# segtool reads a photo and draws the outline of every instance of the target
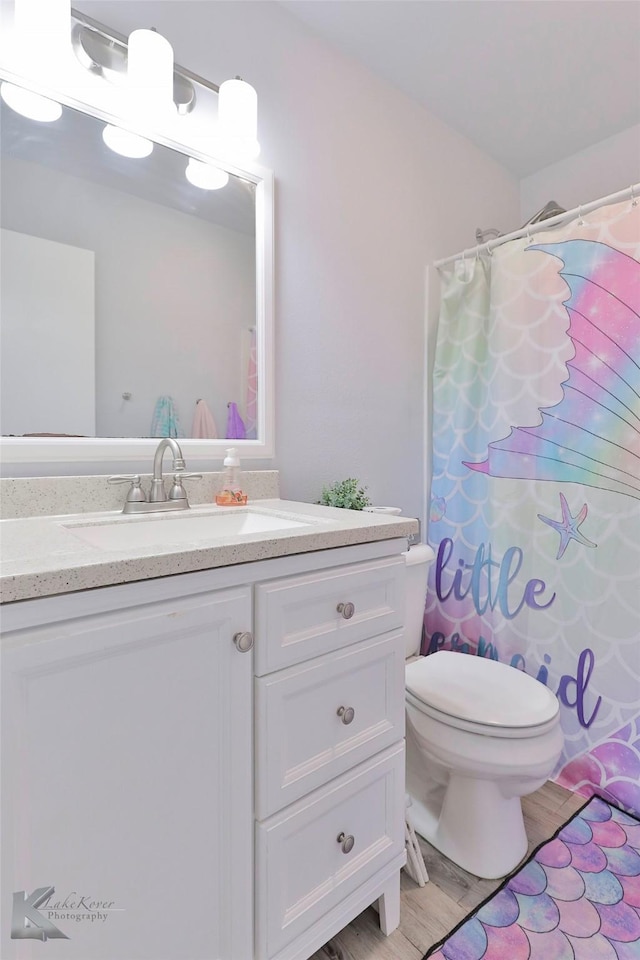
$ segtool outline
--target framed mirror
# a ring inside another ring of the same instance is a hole
[[[103,129],[118,116],[62,94],[62,116],[54,123],[38,123],[1,104],[0,301],[0,407],[1,457],[5,463],[150,460],[161,435],[177,436],[187,461],[219,460],[231,439],[244,457],[265,458],[273,455],[273,175],[267,170],[214,163],[226,185],[205,190],[189,177],[190,160],[212,162],[202,147],[154,131],[152,153],[137,160],[119,155],[104,144]],[[37,91],[28,80],[0,69],[0,78]]]

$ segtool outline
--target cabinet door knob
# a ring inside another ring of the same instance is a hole
[[[342,723],[346,725],[350,724],[353,720],[355,716],[355,711],[353,707],[348,707],[340,706],[337,711],[337,715],[341,717]]]
[[[238,632],[233,636],[233,641],[238,651],[244,653],[250,651],[253,647],[255,641],[251,632]]]
[[[347,620],[352,618],[355,612],[355,607],[352,602],[348,602],[344,603],[342,602],[337,605],[337,612],[341,614],[343,618]]]
[[[353,848],[355,843],[355,839],[353,835],[346,835],[343,831],[337,836],[337,841],[341,846],[342,852],[346,854],[350,853]]]

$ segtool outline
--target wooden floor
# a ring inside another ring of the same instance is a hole
[[[476,878],[448,860],[422,839],[421,845],[430,880],[422,889],[402,871],[401,891],[401,920],[399,928],[387,938],[380,932],[377,912],[371,906],[313,956],[310,960],[421,960],[428,948],[443,937],[497,887],[501,881],[489,881]],[[543,787],[522,800],[524,817],[530,851],[552,835],[585,802],[585,798],[578,796],[548,781]]]

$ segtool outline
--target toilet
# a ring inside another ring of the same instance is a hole
[[[495,660],[457,652],[439,651],[428,656],[407,661],[405,669],[406,705],[407,786],[415,831],[466,871],[482,878],[498,879],[512,871],[526,855],[528,846],[519,799],[541,787],[552,773],[562,750],[563,739],[559,723],[559,703],[552,691],[526,673]],[[414,546],[405,555],[407,567],[406,657],[419,653],[429,564],[434,554],[427,546],[413,557]]]

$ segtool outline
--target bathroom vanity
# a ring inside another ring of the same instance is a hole
[[[407,537],[417,530],[417,521],[276,500],[256,475],[248,510],[199,506],[182,515],[121,516],[124,490],[107,487],[107,477],[39,477],[2,482],[2,960],[305,960],[360,912],[377,900],[382,928],[389,933],[399,923],[399,873],[404,861],[404,563]],[[17,310],[2,354],[8,357],[15,401],[14,419],[6,422],[1,453],[9,474],[109,463],[134,473],[151,460],[157,399],[179,398],[183,418],[207,397],[222,427],[230,399],[258,391],[251,412],[254,438],[240,441],[242,459],[273,457],[273,172],[210,153],[216,146],[217,86],[174,64],[174,97],[187,87],[189,108],[161,115],[144,110],[134,125],[130,111],[130,90],[112,83],[115,63],[126,64],[127,40],[74,10],[72,31],[84,55],[51,71],[45,58],[20,59],[18,23],[1,6],[0,77],[23,93],[45,93],[63,107],[63,131],[50,124],[51,143],[22,116],[4,122],[13,156],[3,157],[3,228],[12,232],[18,269],[11,299]],[[104,122],[154,142],[149,165],[131,164],[102,148]],[[185,172],[188,164],[212,165],[230,174],[228,190],[206,204]],[[96,307],[89,325],[86,304],[77,305],[78,325],[68,324],[81,267],[51,267],[51,244],[77,247],[74,260],[81,265],[87,303]],[[228,442],[199,436],[182,442],[188,463],[221,460]],[[20,420],[24,369],[43,370],[33,420]],[[212,504],[216,475],[188,479],[191,504]],[[24,335],[43,305],[32,301],[33,291],[46,291],[48,341]],[[65,283],[53,312],[51,284],[33,278],[34,248],[43,250],[39,266]],[[68,411],[95,411],[95,424],[68,420]],[[64,384],[71,392],[65,410],[52,410]],[[77,236],[72,212],[91,228]],[[107,38],[107,70],[96,52]],[[130,256],[123,243],[144,254],[144,264]],[[39,368],[33,364],[36,346],[44,347]],[[87,339],[80,358],[77,326]]]
[[[378,900],[382,930],[392,932],[399,920],[399,873],[404,861],[404,559],[401,555],[417,521],[272,500],[257,501],[256,516],[280,517],[299,526],[161,547],[101,547],[77,534],[114,523],[114,513],[3,520],[6,576],[2,642],[3,884],[5,896],[17,892],[18,911],[3,921],[2,956],[8,960],[40,956],[41,944],[14,934],[33,907],[36,926],[47,933],[47,957],[77,960],[304,960],[366,907]],[[194,508],[193,518],[216,516],[216,508]],[[133,524],[171,524],[171,518],[134,520]],[[16,542],[24,555],[10,557]]]

